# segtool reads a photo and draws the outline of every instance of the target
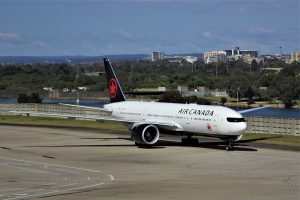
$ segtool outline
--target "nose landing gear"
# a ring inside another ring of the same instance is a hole
[[[227,137],[227,142],[226,151],[234,150],[233,149],[233,145],[234,139],[233,139],[229,137],[228,139]]]

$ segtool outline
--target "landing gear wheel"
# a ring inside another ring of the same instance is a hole
[[[226,146],[226,151],[229,151],[233,149],[233,147],[231,146]]]
[[[185,138],[182,138],[182,145],[187,146],[194,146],[198,145],[198,141],[199,142],[197,138],[193,138],[190,136],[189,136]]]

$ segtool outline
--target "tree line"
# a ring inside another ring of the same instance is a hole
[[[211,89],[225,89],[231,97],[237,98],[246,98],[250,102],[256,100],[273,101],[280,100],[284,102],[287,107],[292,106],[300,97],[300,64],[296,62],[290,64],[286,64],[280,61],[271,61],[263,63],[258,63],[254,61],[250,64],[245,63],[241,61],[234,61],[227,63],[218,63],[206,64],[200,61],[194,64],[185,62],[179,63],[171,63],[165,60],[155,62],[145,61],[128,61],[113,63],[114,66],[124,90],[129,91],[138,88],[151,88],[163,86],[169,89],[176,89],[178,85],[184,85],[193,90],[200,86],[208,87]],[[101,91],[106,90],[106,76],[87,76],[85,72],[103,72],[104,68],[102,64],[91,64],[93,65],[65,64],[36,64],[30,65],[26,64],[8,65],[0,65],[0,94],[13,93],[17,94],[22,93],[37,93],[42,91],[44,87],[52,87],[61,91],[63,88],[74,89],[80,86],[85,86],[90,91]],[[270,72],[264,69],[268,67],[280,67],[284,68],[278,73]]]

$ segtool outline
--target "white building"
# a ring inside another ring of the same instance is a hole
[[[184,59],[184,60],[189,63],[193,63],[192,64],[198,61],[198,57],[192,56],[186,56],[182,58]]]
[[[205,52],[204,55],[204,60],[206,64],[215,62],[219,62],[221,61],[226,62],[227,58],[226,53],[225,51],[212,51],[208,52]]]
[[[300,52],[292,52],[291,55],[291,62],[297,61],[295,62],[300,62]]]
[[[254,50],[240,50],[240,48],[239,47],[235,47],[235,49],[225,50],[224,50],[226,53],[227,57],[238,58],[245,56],[258,57],[258,52]]]
[[[82,91],[87,91],[88,88],[84,86],[80,87],[77,88]]]
[[[43,90],[48,91],[53,91],[53,87],[43,87]]]

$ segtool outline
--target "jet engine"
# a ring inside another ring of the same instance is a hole
[[[139,125],[141,126],[134,127],[131,134],[131,138],[135,141],[137,145],[152,145],[156,143],[158,141],[159,137],[159,129],[154,125]]]
[[[238,136],[236,136],[236,138],[234,140],[235,142],[240,140],[240,138],[241,140],[243,135],[242,134]]]
[[[231,140],[229,141],[236,142],[242,139],[243,135],[242,134],[238,136],[232,136],[228,138],[219,138],[224,141],[228,141],[229,138]]]

